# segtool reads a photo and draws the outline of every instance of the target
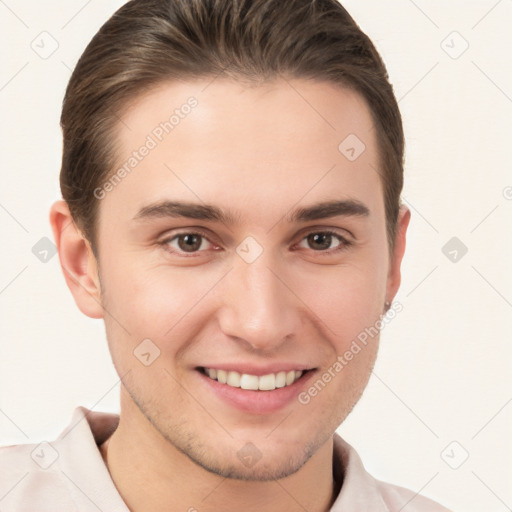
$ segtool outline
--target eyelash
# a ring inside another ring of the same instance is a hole
[[[328,250],[324,250],[312,251],[322,256],[332,255],[347,249],[354,244],[338,233],[328,229],[324,229],[326,230],[312,231],[306,234],[306,236],[302,237],[299,243],[306,239],[311,235],[320,234],[333,236],[339,240],[340,244],[338,247]],[[164,248],[167,251],[172,254],[177,254],[182,255],[189,254],[183,257],[197,257],[197,255],[205,251],[197,251],[189,253],[169,249],[169,243],[181,236],[190,235],[197,235],[202,237],[212,243],[208,238],[208,234],[200,230],[194,231],[187,231],[175,234],[171,237],[164,239],[160,243]]]

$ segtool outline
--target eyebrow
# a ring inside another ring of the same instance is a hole
[[[142,207],[133,219],[138,221],[166,217],[177,218],[181,217],[206,221],[215,221],[230,225],[234,224],[240,219],[240,215],[230,211],[225,211],[214,205],[202,204],[187,202],[165,200]],[[354,216],[367,217],[371,214],[368,207],[358,200],[349,199],[347,200],[336,200],[323,202],[304,207],[297,208],[285,216],[288,222],[303,222],[340,216],[349,217]]]

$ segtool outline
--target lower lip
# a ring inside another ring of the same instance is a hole
[[[210,378],[197,369],[196,371],[203,383],[214,393],[220,398],[231,406],[243,411],[256,414],[269,414],[279,410],[295,400],[300,393],[306,386],[316,372],[310,369],[291,385],[269,391],[246,390],[230,386],[219,382]]]

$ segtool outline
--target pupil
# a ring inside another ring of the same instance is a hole
[[[315,234],[310,236],[310,239],[315,243],[320,244],[321,248],[325,249],[329,248],[331,240],[331,235],[327,234]]]
[[[199,241],[200,237],[196,235],[184,235],[180,238],[179,243],[180,249],[186,251],[191,252],[198,249],[201,245]]]

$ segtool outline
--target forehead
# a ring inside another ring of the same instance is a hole
[[[170,198],[228,206],[240,218],[257,218],[268,225],[295,204],[307,204],[317,199],[350,198],[362,200],[378,211],[382,206],[377,147],[371,114],[365,101],[357,92],[328,83],[302,80],[277,80],[256,86],[246,86],[234,80],[211,79],[186,82],[166,82],[132,101],[121,117],[116,134],[119,150],[116,170],[125,169],[100,205],[103,214],[131,218],[147,203]]]

